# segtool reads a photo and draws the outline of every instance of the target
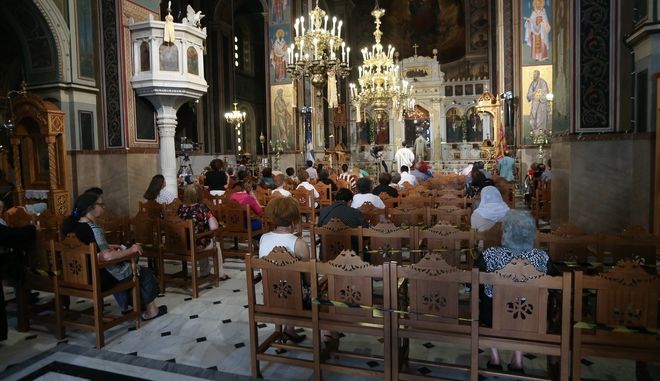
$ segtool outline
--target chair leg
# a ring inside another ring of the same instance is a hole
[[[93,305],[94,313],[94,322],[96,338],[96,345],[97,349],[101,349],[104,345],[104,334],[103,311],[103,299],[99,296],[95,295],[94,306]]]
[[[55,304],[56,329],[56,338],[59,340],[63,340],[65,336],[65,331],[63,323],[63,309],[62,296],[58,294],[57,290],[55,290],[54,300]]]
[[[22,332],[27,332],[30,328],[29,324],[30,296],[30,290],[28,290],[23,282],[18,281],[16,287],[15,286],[16,293],[15,297],[17,309],[17,331]]]
[[[192,284],[192,296],[194,299],[198,298],[198,278],[199,274],[197,269],[198,263],[198,259],[197,257],[194,253],[191,258]]]

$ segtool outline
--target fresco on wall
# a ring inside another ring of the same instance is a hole
[[[293,149],[295,144],[295,139],[292,108],[293,106],[293,84],[281,85],[271,86],[271,138],[272,142],[279,140],[285,149]]]
[[[94,51],[94,38],[92,8],[92,4],[90,0],[80,0],[76,2],[78,37],[78,47],[79,75],[82,77],[91,78],[95,78]]]
[[[286,71],[287,59],[287,49],[291,43],[290,26],[288,25],[279,25],[271,26],[269,31],[270,49],[269,61],[270,63],[270,76],[271,84],[277,84],[290,83],[291,80]]]
[[[528,65],[551,64],[553,45],[552,37],[553,23],[552,0],[521,0],[522,20],[521,19],[522,49],[522,65]]]
[[[523,132],[522,139],[524,145],[529,145],[534,143],[531,135],[531,131],[550,130],[552,127],[551,119],[552,111],[552,102],[547,101],[545,94],[553,91],[552,84],[553,73],[551,65],[540,65],[538,66],[523,66],[521,75],[522,85],[522,90],[520,100],[522,104],[522,112]]]
[[[193,47],[189,47],[187,50],[187,69],[189,74],[199,75],[199,63],[197,50]]]

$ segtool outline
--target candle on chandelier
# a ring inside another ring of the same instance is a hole
[[[344,62],[345,60],[345,42],[343,42],[341,43],[342,53],[342,60],[340,61]],[[341,27],[341,24],[340,25]]]
[[[305,31],[304,16],[301,16],[299,20],[300,20],[300,23],[303,37],[305,35]]]
[[[338,24],[338,31],[337,36],[340,37],[341,37],[341,31],[342,25],[343,23],[341,19]]]
[[[310,15],[309,22],[309,27],[310,31],[314,31],[315,29],[313,14],[310,11],[309,17]]]
[[[314,54],[314,58],[315,60],[319,59],[318,54],[318,39],[316,38],[313,39]]]
[[[299,35],[299,21],[300,23],[299,19],[296,19],[294,26],[295,32],[295,36],[298,37]]]
[[[336,16],[333,16],[332,21],[333,21],[331,34],[334,36],[335,34],[336,27],[336,23],[337,19]]]
[[[326,15],[324,18],[324,25],[323,29],[327,31],[327,25],[329,17]]]
[[[346,50],[347,54],[346,52],[347,62],[346,60],[347,66],[350,66],[350,47],[347,47]]]
[[[330,59],[333,60],[335,59],[334,46],[334,40],[332,37],[329,41],[330,55]]]

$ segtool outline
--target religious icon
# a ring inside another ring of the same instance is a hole
[[[535,133],[540,130],[546,130],[548,121],[548,101],[546,96],[549,92],[549,88],[547,82],[541,78],[539,70],[534,70],[533,79],[527,91],[527,100],[532,103],[529,118],[531,128]]]
[[[532,62],[540,62],[549,60],[550,37],[550,30],[551,28],[548,16],[545,9],[545,0],[531,0],[531,11],[530,16],[524,18],[524,40],[526,45],[532,49],[530,53]]]
[[[270,58],[272,74],[272,82],[279,83],[288,82],[286,70],[287,63],[286,61],[288,44],[285,37],[288,33],[287,31],[288,27],[283,26],[275,28],[271,28],[271,35],[275,37],[271,45]],[[274,29],[274,36],[273,35],[273,29]]]

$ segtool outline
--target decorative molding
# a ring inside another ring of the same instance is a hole
[[[269,254],[261,259],[272,264],[276,266],[284,266],[299,262],[302,260],[292,255],[285,247],[281,246],[275,246]]]
[[[460,270],[453,266],[449,265],[441,254],[432,252],[427,254],[417,263],[410,266],[411,270],[431,276],[437,276],[446,274],[453,273],[460,271]]]
[[[71,41],[70,32],[66,21],[54,2],[46,0],[34,0],[34,4],[41,13],[51,32],[56,46],[56,50],[58,54],[57,67],[62,82],[67,83],[71,81],[71,68],[70,64],[71,50]]]
[[[353,250],[342,250],[340,254],[333,260],[330,260],[328,263],[333,267],[341,269],[345,271],[352,271],[358,269],[366,268],[371,266],[368,262],[364,262]]]
[[[552,143],[580,142],[597,141],[614,141],[637,140],[655,140],[655,132],[637,132],[633,133],[627,132],[611,132],[607,133],[586,133],[572,134],[566,133],[558,135],[553,135]]]
[[[546,274],[537,270],[529,261],[520,259],[511,261],[509,265],[499,270],[493,272],[502,278],[508,279],[514,282],[525,282],[546,276]]]
[[[117,3],[113,0],[101,0],[103,59],[104,86],[105,96],[106,136],[105,138],[107,147],[121,147],[123,144],[123,138],[121,106],[121,89],[119,67],[120,59],[117,22]]]

